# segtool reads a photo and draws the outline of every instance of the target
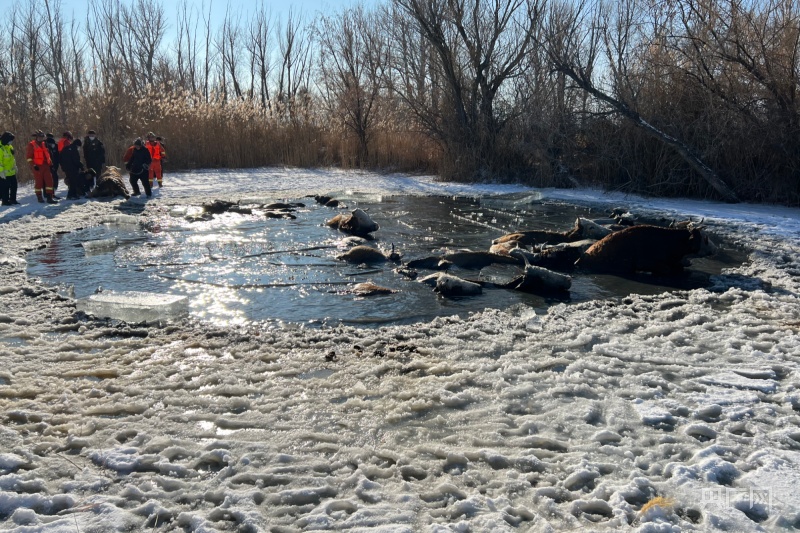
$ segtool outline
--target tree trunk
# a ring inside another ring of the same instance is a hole
[[[557,63],[556,68],[578,84],[580,88],[609,105],[632,123],[653,137],[672,147],[720,196],[723,200],[733,203],[739,202],[738,197],[728,185],[683,142],[676,138],[671,136],[645,121],[640,115],[623,102],[612,97],[596,88],[590,81],[581,76],[568,65]]]

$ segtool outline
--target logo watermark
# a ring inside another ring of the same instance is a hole
[[[765,509],[769,512],[772,510],[774,491],[773,487],[761,488],[750,487],[746,488],[718,487],[712,488],[703,488],[701,491],[701,502],[736,507],[743,511],[742,507],[752,509],[756,508]]]

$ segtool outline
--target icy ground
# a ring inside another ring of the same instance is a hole
[[[283,532],[321,530],[391,532],[614,531],[775,531],[800,527],[800,210],[691,201],[655,201],[583,191],[540,190],[543,198],[706,217],[711,230],[753,250],[748,263],[717,278],[713,289],[556,306],[544,315],[490,311],[463,319],[453,317],[413,326],[320,329],[248,327],[219,329],[190,321],[157,329],[87,318],[77,313],[75,302],[25,275],[24,253],[46,245],[53,234],[101,223],[121,211],[147,220],[172,206],[215,198],[272,199],[340,190],[412,194],[490,194],[523,188],[439,184],[428,178],[341,172],[263,169],[249,172],[201,172],[169,176],[152,201],[84,201],[48,206],[33,203],[30,189],[22,189],[24,206],[3,210],[0,264],[0,530],[26,532],[192,531]]]

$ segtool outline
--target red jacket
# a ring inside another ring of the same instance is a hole
[[[72,141],[66,137],[62,137],[58,142],[58,148],[59,154],[65,148],[70,145]]]
[[[166,154],[163,146],[160,142],[156,141],[148,141],[144,144],[150,153],[152,160],[156,161],[157,160],[159,161],[166,156]]]
[[[26,153],[26,158],[29,163],[33,165],[44,166],[52,166],[52,161],[47,147],[43,141],[39,142],[33,140],[28,143]]]

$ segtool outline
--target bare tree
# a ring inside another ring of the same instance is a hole
[[[647,34],[641,27],[637,18],[637,0],[625,0],[617,5],[616,12],[608,12],[606,4],[598,3],[590,10],[587,5],[563,2],[554,5],[550,15],[549,31],[543,43],[547,50],[555,70],[562,73],[607,109],[612,110],[649,135],[668,145],[726,201],[738,201],[737,197],[727,184],[682,140],[663,131],[641,116],[636,104],[640,80],[636,75],[636,69],[631,65],[637,60],[636,51],[646,49],[649,45]],[[598,82],[595,70],[600,52],[605,54],[607,81],[606,88]]]
[[[71,81],[68,85],[68,89],[70,100],[74,102],[76,96],[83,93],[86,89],[85,70],[85,58],[86,44],[85,40],[81,34],[79,25],[77,21],[72,19],[69,25],[69,40],[66,61],[70,63],[70,67],[67,71]]]
[[[435,66],[433,45],[416,29],[414,21],[396,5],[393,4],[382,12],[383,30],[389,37],[389,67],[385,75],[385,81],[395,98],[399,99],[402,107],[406,108],[411,112],[406,114],[406,126],[410,129],[419,129],[438,138],[444,137],[439,131],[442,120],[440,111],[441,97],[441,85]]]
[[[25,7],[20,17],[14,16],[12,23],[15,27],[12,34],[16,36],[16,42],[11,43],[17,50],[17,66],[20,73],[25,73],[25,76],[18,76],[18,82],[20,88],[28,91],[31,97],[30,104],[34,107],[41,107],[44,100],[43,83],[45,75],[44,68],[44,60],[45,50],[41,43],[41,35],[47,22],[41,19],[37,9],[37,4],[33,1],[29,1]]]
[[[217,39],[216,46],[221,62],[220,67],[222,83],[222,90],[224,98],[227,98],[227,79],[230,78],[235,97],[240,100],[243,95],[242,89],[239,81],[240,35],[240,18],[233,16],[228,8],[219,33]]]
[[[312,56],[311,41],[301,25],[302,21],[291,9],[279,40],[280,62],[277,84],[277,97],[287,117],[291,120],[297,119],[299,111],[307,104],[300,97],[308,94]]]
[[[131,55],[134,51],[126,47],[122,22],[122,7],[119,0],[89,0],[86,27],[93,59],[99,68],[93,68],[94,76],[93,83],[95,87],[102,88],[125,85],[132,82],[135,75],[135,69]]]
[[[194,7],[190,8],[187,0],[181,0],[177,9],[177,41],[175,47],[176,68],[180,87],[197,92],[197,70],[198,52],[197,33],[198,17]]]
[[[510,116],[504,112],[514,103],[508,100],[509,107],[495,105],[503,97],[506,83],[521,74],[521,66],[533,43],[542,10],[538,0],[394,0],[396,4],[414,20],[417,31],[427,39],[435,52],[435,64],[446,105],[440,110],[435,109],[421,110],[426,114],[437,118],[438,126],[433,132],[439,136],[444,145],[454,156],[463,158],[474,157],[474,167],[498,168],[502,163],[497,151],[498,136]],[[433,120],[429,117],[422,119],[429,124]]]
[[[60,3],[54,3],[50,0],[44,0],[46,23],[44,30],[47,46],[43,54],[43,67],[55,90],[58,103],[58,116],[62,127],[67,124],[67,77],[64,49],[64,22],[61,14]]]
[[[130,62],[136,66],[134,73],[144,77],[144,81],[148,84],[154,83],[154,74],[157,58],[167,27],[163,4],[156,0],[135,0],[130,7],[123,5],[121,13],[124,24],[124,31],[128,32],[130,48],[129,52]]]
[[[213,1],[209,1],[208,12],[203,14],[204,30],[204,44],[203,95],[207,103],[210,98],[210,79],[213,60],[212,51],[211,11],[212,9]]]
[[[320,46],[320,58],[321,82],[330,112],[340,120],[358,138],[358,165],[365,164],[369,155],[369,142],[375,120],[375,110],[383,85],[384,72],[387,67],[388,44],[375,16],[365,12],[361,5],[330,17],[322,17],[316,36]]]
[[[775,0],[753,3],[740,1],[722,2],[708,0],[681,0],[677,5],[676,37],[669,42],[670,51],[676,54],[675,67],[683,76],[684,84],[706,95],[706,101],[718,109],[710,118],[713,130],[728,129],[725,139],[729,141],[737,137],[735,130],[745,130],[741,135],[752,140],[753,153],[749,159],[761,161],[762,168],[752,170],[768,177],[776,194],[800,195],[800,103],[797,98],[800,87],[800,4],[793,1]],[[743,181],[752,187],[755,181],[742,176]],[[744,154],[742,148],[732,148],[731,153]],[[793,187],[786,182],[794,180]]]
[[[265,7],[262,1],[251,19],[249,30],[249,38],[246,43],[247,49],[251,56],[251,94],[258,94],[262,108],[267,109],[271,105],[270,100],[269,78],[272,68],[271,52],[273,24],[271,14]]]

